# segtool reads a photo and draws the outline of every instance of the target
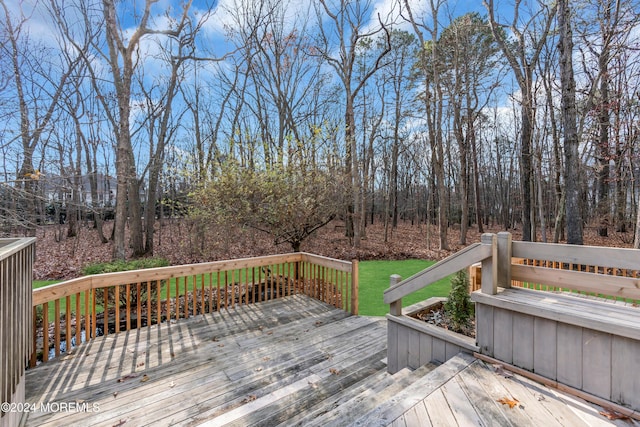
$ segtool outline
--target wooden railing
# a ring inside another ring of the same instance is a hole
[[[323,301],[354,314],[358,313],[357,298],[357,261],[346,262],[304,253],[289,254],[148,269],[88,276],[33,290],[34,348],[31,358],[31,366],[61,355],[69,348],[99,336],[160,323],[169,319],[176,319],[223,310],[231,310],[238,306],[260,302],[295,294],[304,294]]]
[[[551,291],[571,291],[602,298],[617,298],[632,304],[640,304],[640,295],[637,291],[638,278],[640,278],[640,259],[634,259],[639,256],[637,251],[632,249],[591,247],[556,244],[556,245],[541,247],[542,243],[513,242],[513,252],[511,260],[511,287],[521,287],[538,290]],[[482,267],[480,263],[469,266],[470,292],[481,289],[482,281]],[[514,254],[536,256],[524,258]]]
[[[474,244],[460,251],[384,291],[384,302],[390,305],[390,314],[401,313],[401,298],[462,269],[470,269],[471,291],[482,289],[483,293],[496,294],[497,288],[524,287],[537,290],[578,292],[601,298],[614,298],[636,304],[640,302],[640,251],[636,249],[615,248],[524,242],[512,242],[510,233],[489,234],[484,234],[480,243]]]
[[[401,315],[402,305],[402,298],[454,273],[467,268],[471,265],[490,258],[494,247],[489,243],[483,241],[472,245],[435,264],[424,270],[396,284],[385,290],[383,298],[385,303],[390,305],[390,313],[393,315]]]
[[[35,259],[35,238],[25,238],[21,239],[0,239],[0,403],[4,405],[14,405],[24,403],[24,373],[31,351],[32,335],[31,322],[31,306],[32,266]],[[0,411],[0,427],[19,425],[21,413],[13,410],[14,406],[10,406]]]

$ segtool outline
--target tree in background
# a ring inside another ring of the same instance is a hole
[[[317,9],[319,28],[319,41],[316,47],[319,57],[335,70],[342,86],[344,99],[344,116],[345,174],[349,187],[350,200],[347,204],[346,227],[347,235],[352,236],[354,248],[360,247],[361,223],[365,219],[362,209],[362,184],[358,159],[355,111],[355,101],[367,82],[382,66],[382,60],[391,50],[390,32],[386,29],[381,17],[377,17],[379,24],[375,29],[367,29],[373,5],[370,0],[355,2],[344,0],[333,2],[326,0],[318,0]],[[387,36],[385,46],[362,72],[356,73],[357,52],[362,41],[370,38],[382,32]]]
[[[303,167],[298,163],[267,169],[255,170],[238,165],[234,160],[229,160],[224,166],[219,178],[206,184],[203,188],[195,193],[202,210],[195,210],[194,215],[204,215],[222,224],[232,224],[248,227],[268,233],[273,237],[275,245],[289,243],[293,251],[298,252],[305,239],[332,220],[340,210],[339,184],[334,176],[320,169],[312,169]]]
[[[547,5],[545,1],[538,0],[535,4],[536,10],[531,9],[528,14],[519,9],[522,2],[516,2],[511,24],[505,24],[498,21],[494,0],[482,1],[488,12],[488,18],[491,30],[495,39],[513,71],[521,93],[520,107],[521,133],[520,162],[523,212],[522,219],[523,241],[535,241],[535,215],[533,207],[533,189],[532,143],[534,128],[534,71],[550,32],[556,11],[557,4]],[[506,38],[503,28],[508,28],[514,36],[512,40]],[[520,18],[526,19],[521,23]]]
[[[567,0],[559,0],[558,5],[558,14],[560,65],[561,98],[562,120],[564,135],[565,172],[564,176],[565,182],[565,190],[567,233],[567,243],[583,245],[583,235],[582,231],[583,223],[579,202],[580,194],[579,171],[580,160],[578,152],[579,143],[576,124],[576,108],[575,83],[572,60],[573,52],[573,45],[571,23],[571,10]]]

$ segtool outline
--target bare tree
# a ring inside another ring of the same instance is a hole
[[[534,70],[551,29],[557,6],[555,2],[549,5],[544,0],[536,0],[535,10],[525,13],[520,9],[522,2],[518,0],[514,4],[513,18],[510,24],[505,24],[498,21],[494,0],[482,1],[488,12],[488,18],[493,35],[506,58],[515,76],[521,92],[521,152],[520,157],[521,165],[521,183],[523,199],[523,240],[530,241],[535,238],[535,227],[533,203],[532,156],[531,150],[534,126],[533,79]],[[509,28],[514,37],[513,41],[508,41],[502,28]],[[519,20],[524,17],[524,21]]]
[[[579,166],[580,160],[578,152],[579,143],[576,122],[576,112],[575,81],[572,62],[573,46],[571,19],[571,10],[567,0],[559,0],[558,8],[559,42],[560,64],[561,98],[562,120],[564,132],[565,178],[567,235],[567,243],[583,245],[582,218],[579,201],[580,194],[579,181]]]
[[[81,59],[79,56],[71,56],[64,46],[60,46],[61,56],[52,55],[49,46],[29,40],[28,27],[28,18],[20,8],[20,16],[15,16],[4,0],[0,0],[0,9],[3,13],[2,32],[7,41],[0,46],[3,52],[2,57],[8,61],[12,71],[11,79],[3,83],[11,92],[11,96],[6,98],[6,102],[10,102],[17,113],[15,119],[19,125],[16,134],[21,147],[21,159],[15,182],[19,187],[20,193],[24,194],[22,210],[24,214],[25,225],[34,233],[37,186],[41,171],[34,167],[34,153],[49,131],[49,127],[56,116],[60,100]],[[59,64],[51,58],[60,58]]]
[[[437,65],[440,61],[439,33],[440,29],[439,17],[440,7],[444,4],[444,0],[429,0],[431,25],[419,22],[414,14],[407,0],[404,0],[404,5],[407,11],[407,19],[412,25],[422,47],[420,55],[420,62],[425,84],[424,102],[426,119],[431,150],[431,159],[434,171],[435,185],[437,189],[438,226],[439,236],[439,248],[444,251],[449,249],[447,234],[448,225],[447,210],[447,186],[445,182],[445,153],[443,141],[443,111],[444,107],[442,82],[440,75],[441,71]],[[426,43],[424,32],[431,36],[430,42]]]
[[[351,199],[347,205],[346,228],[348,236],[353,236],[353,247],[360,247],[361,232],[360,223],[363,219],[361,210],[362,204],[362,186],[357,151],[357,138],[355,112],[355,100],[369,79],[381,68],[383,59],[391,51],[390,34],[380,16],[378,16],[379,26],[372,29],[367,28],[372,7],[371,1],[355,2],[340,0],[334,4],[326,0],[317,0],[316,11],[319,27],[319,42],[316,48],[318,55],[328,63],[336,72],[344,90],[345,176],[350,186],[349,190]],[[356,77],[354,67],[356,63],[358,46],[362,40],[373,37],[380,32],[385,32],[387,41],[385,46],[374,59],[369,67]]]

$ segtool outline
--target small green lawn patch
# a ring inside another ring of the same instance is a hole
[[[359,263],[359,314],[371,316],[385,316],[389,311],[389,306],[383,302],[383,293],[389,286],[391,274],[398,274],[405,279],[433,265],[436,261],[421,260],[377,261],[363,261]],[[450,279],[445,278],[403,299],[403,307],[408,306],[435,296],[447,297],[451,288]]]

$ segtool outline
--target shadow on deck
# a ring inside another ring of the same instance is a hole
[[[309,297],[298,295],[209,314],[103,337],[78,348],[75,353],[26,371],[26,394],[28,402],[48,405],[50,410],[30,413],[26,425],[104,426],[179,425],[305,425],[381,425],[408,426],[451,425],[631,425],[632,421],[610,421],[598,413],[601,409],[518,376],[511,376],[469,356],[459,355],[439,367],[427,365],[413,371],[406,369],[390,376],[386,369],[386,319],[354,316]],[[512,408],[497,401],[505,398],[519,402]]]

